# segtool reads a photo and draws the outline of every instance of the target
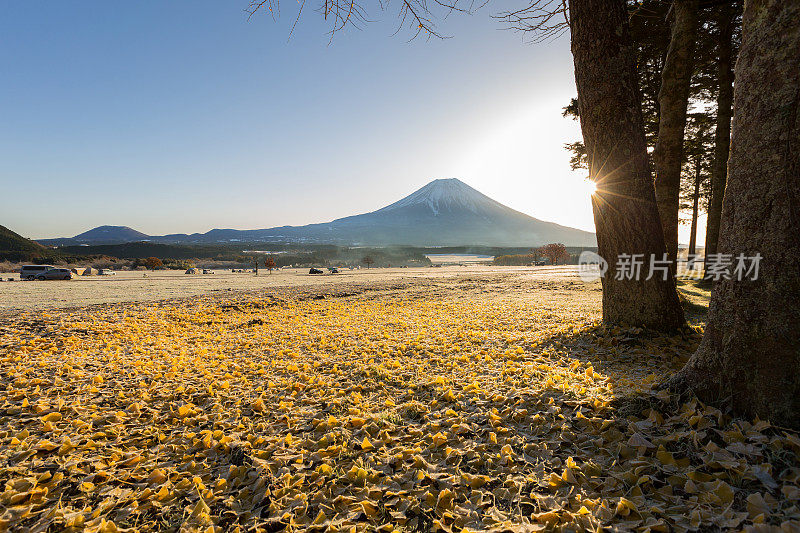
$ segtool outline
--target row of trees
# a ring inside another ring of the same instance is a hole
[[[789,425],[800,426],[800,225],[800,174],[798,112],[800,73],[800,3],[765,0],[731,1],[671,0],[571,0],[568,17],[579,98],[564,110],[580,120],[584,143],[570,143],[573,168],[587,167],[598,188],[593,203],[600,255],[607,258],[634,253],[659,256],[666,251],[674,264],[677,252],[678,213],[682,206],[691,210],[692,235],[689,252],[695,252],[698,211],[708,208],[706,260],[720,253],[732,257],[762,257],[758,279],[721,279],[714,287],[704,340],[687,365],[666,384],[676,390],[691,388],[704,400],[728,404],[741,413],[766,417]],[[671,331],[684,323],[673,279],[652,283],[604,278],[603,319]],[[549,15],[548,2],[535,2],[532,9],[545,17],[528,29],[548,31],[540,22]]]
[[[679,222],[691,223],[689,253],[695,255],[698,218],[701,212],[708,212],[705,249],[706,257],[716,254],[730,143],[733,96],[733,67],[741,42],[742,0],[627,0],[629,28],[641,96],[641,109],[650,170],[654,177],[656,198],[667,250],[672,261],[677,255]],[[570,165],[574,169],[589,169],[585,144],[579,141],[565,146],[571,153]],[[579,119],[579,103],[574,99],[564,109],[564,115]]]
[[[736,66],[730,158],[726,156],[724,109],[718,109],[712,177],[712,215],[715,201],[722,203],[717,250],[726,254],[763,257],[758,279],[722,279],[714,286],[705,335],[699,348],[684,368],[668,384],[674,389],[692,388],[703,400],[728,404],[740,413],[770,418],[776,422],[800,427],[800,271],[797,267],[800,250],[800,93],[800,3],[775,0],[748,0],[744,9],[741,48]],[[685,101],[685,66],[673,65],[703,54],[686,53],[688,31],[697,24],[685,10],[696,10],[698,1],[673,0],[674,18],[659,91],[659,130],[654,154],[655,188],[651,176],[637,58],[637,47],[631,37],[630,19],[625,0],[571,0],[569,18],[578,94],[578,109],[591,178],[599,185],[593,202],[600,255],[611,258],[623,252],[657,255],[676,249],[675,149],[682,153],[683,133],[677,101]],[[673,279],[657,283],[619,281],[604,277],[604,318],[614,322],[633,323],[670,330],[684,324]],[[735,2],[723,2],[718,8],[733,12]],[[718,53],[719,72],[730,58]],[[717,96],[718,106],[728,96],[720,89]],[[733,78],[717,81],[721,87]]]
[[[266,255],[263,261],[263,267],[268,270],[271,275],[272,270],[277,269],[277,264],[275,258],[271,255]],[[368,268],[375,263],[375,259],[370,255],[366,255],[361,259],[361,263],[363,263]],[[253,258],[254,270],[257,276],[260,262],[257,256]]]
[[[574,258],[568,251],[565,245],[561,243],[551,243],[540,247],[533,248],[529,254],[501,255],[495,257],[493,264],[503,266],[525,266],[538,263],[543,260],[547,261],[552,265],[569,262]]]

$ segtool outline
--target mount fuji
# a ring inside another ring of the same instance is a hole
[[[539,220],[503,205],[457,179],[437,179],[402,199],[374,212],[342,218],[320,226],[349,240],[372,244],[403,244],[421,246],[447,246],[470,245],[505,246],[530,246],[558,242],[573,246],[596,246],[595,234]]]
[[[135,240],[166,243],[287,242],[351,245],[463,246],[470,245],[527,247],[559,242],[569,246],[596,246],[595,234],[537,219],[503,205],[457,179],[436,179],[404,198],[376,211],[342,218],[326,223],[253,230],[216,229],[205,233],[144,236]],[[80,236],[70,239],[61,239],[77,244],[82,242]]]

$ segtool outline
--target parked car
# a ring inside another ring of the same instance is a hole
[[[202,272],[204,274],[215,274],[214,270],[208,269],[203,269]]]
[[[323,274],[323,271],[319,269],[311,267],[309,271],[309,274]]]
[[[110,269],[99,269],[98,271],[98,275],[102,276],[106,275],[116,275],[116,272]]]
[[[39,280],[68,280],[72,279],[72,274],[69,269],[59,268],[51,268],[41,273],[37,274],[36,279]]]
[[[338,268],[334,267],[328,267],[328,271],[332,274],[336,274],[340,272],[339,271]]]
[[[47,271],[56,267],[49,265],[24,265],[20,270],[20,279],[27,280],[32,280],[36,279],[38,275],[42,274]]]

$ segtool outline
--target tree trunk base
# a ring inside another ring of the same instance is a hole
[[[687,365],[679,371],[669,376],[656,386],[656,390],[666,390],[676,397],[679,401],[688,400],[693,394],[699,398],[707,397],[709,375]]]

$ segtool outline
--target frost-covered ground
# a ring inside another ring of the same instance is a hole
[[[696,329],[671,337],[598,326],[600,289],[563,276],[505,272],[288,287],[156,303],[128,303],[87,308],[80,313],[56,310],[4,318],[0,324],[0,530],[37,531],[197,530],[202,531],[459,531],[614,530],[667,531],[744,529],[794,531],[799,527],[800,438],[765,421],[734,419],[689,397],[678,401],[654,392],[651,385],[682,364],[700,338]],[[696,312],[708,292],[687,286]]]
[[[10,277],[16,281],[0,283],[0,316],[22,309],[37,309],[68,308],[110,303],[156,301],[174,298],[244,291],[277,290],[287,287],[313,287],[384,283],[397,281],[410,282],[467,276],[472,277],[519,276],[524,278],[579,281],[575,266],[535,267],[447,266],[443,267],[344,269],[338,274],[308,275],[308,269],[281,269],[270,274],[262,269],[257,277],[251,273],[235,273],[228,270],[218,270],[213,274],[186,275],[183,271],[121,271],[112,276],[76,277],[69,281],[18,281],[19,273],[0,273],[4,280]]]

